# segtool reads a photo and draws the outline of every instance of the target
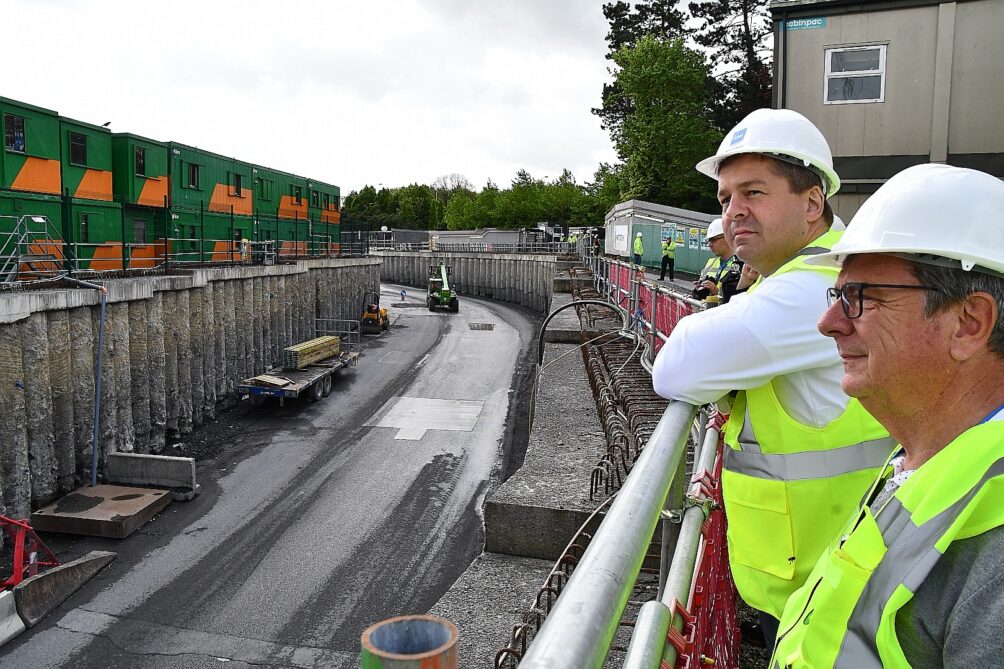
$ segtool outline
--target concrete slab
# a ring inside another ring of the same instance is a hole
[[[26,630],[26,626],[17,613],[15,602],[15,597],[12,591],[0,591],[0,646],[2,646],[15,637]]]
[[[391,427],[400,429],[393,438],[407,440],[420,440],[427,430],[441,430],[470,432],[476,424],[484,405],[484,401],[451,400],[411,397],[396,397],[389,399],[374,416],[363,425],[377,427]]]
[[[574,534],[603,499],[589,500],[590,477],[593,467],[605,450],[606,442],[578,346],[566,344],[548,344],[545,350],[545,365],[539,384],[535,407],[535,416],[523,467],[505,482],[485,503],[486,551],[553,560],[558,558]]]
[[[522,613],[529,607],[553,566],[552,562],[492,553],[482,553],[429,612],[447,619],[457,626],[460,634],[459,643],[460,666],[470,669],[489,669],[494,667],[495,654],[508,643],[514,626],[521,624]]]
[[[33,513],[30,521],[36,531],[57,532],[114,538],[124,538],[148,521],[171,502],[169,491],[163,490],[110,485],[100,485],[92,487],[82,487],[52,504]]]
[[[59,605],[117,557],[116,553],[104,551],[92,551],[83,557],[51,569],[24,580],[12,590],[18,614],[28,628],[33,627]]]
[[[177,501],[189,501],[200,491],[196,479],[195,462],[194,458],[132,453],[113,453],[108,456],[106,478],[110,483],[143,486],[151,486],[170,489],[172,498]]]
[[[553,317],[544,333],[544,341],[548,343],[567,343],[578,344],[580,340],[581,326],[579,318],[575,309],[570,307]],[[555,292],[552,297],[550,309],[552,311],[572,303],[573,299],[571,293],[561,293]]]

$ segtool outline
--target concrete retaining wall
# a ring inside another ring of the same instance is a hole
[[[102,471],[109,452],[159,453],[169,439],[179,439],[235,402],[235,384],[278,363],[280,350],[314,335],[314,318],[358,319],[366,290],[379,290],[380,258],[301,261],[290,265],[193,270],[177,275],[102,281],[109,291],[104,337],[99,458]],[[0,512],[20,519],[89,478],[92,446],[96,352],[100,309],[98,291],[86,289],[0,293]]]
[[[556,266],[555,256],[428,252],[418,252],[400,253],[386,251],[372,253],[383,258],[381,281],[426,288],[430,265],[445,262],[452,267],[451,281],[459,284],[461,295],[485,297],[519,304],[541,312],[548,308]]]

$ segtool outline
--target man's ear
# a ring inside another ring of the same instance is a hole
[[[956,312],[958,317],[957,327],[953,335],[951,346],[951,354],[954,359],[961,361],[970,359],[986,347],[996,324],[999,306],[994,298],[990,294],[983,292],[971,293],[963,302],[958,305]]]
[[[825,196],[819,186],[814,186],[807,192],[806,207],[806,220],[810,223],[814,223],[818,221],[823,214],[825,206]]]

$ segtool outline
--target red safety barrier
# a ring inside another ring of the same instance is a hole
[[[662,292],[657,294],[655,328],[667,336],[682,318],[693,313],[694,307],[676,296]],[[656,337],[655,347],[656,353],[660,350],[663,343],[660,338]]]
[[[3,582],[3,588],[10,588],[16,586],[26,578],[36,575],[40,568],[50,568],[60,565],[59,560],[35,533],[29,524],[25,521],[16,520],[0,515],[0,526],[6,533],[13,546],[13,563],[10,576]]]
[[[695,575],[681,637],[687,642],[678,646],[678,657],[676,667],[686,669],[711,666],[727,669],[738,669],[739,663],[740,631],[736,612],[737,594],[729,566],[726,536],[726,517],[723,509],[721,487],[722,443],[719,439],[719,451],[713,472],[694,473],[692,494],[707,497],[714,501],[714,506],[702,529],[702,539],[695,568]]]

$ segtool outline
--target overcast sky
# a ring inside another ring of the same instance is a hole
[[[171,0],[167,2],[104,0],[0,0],[8,65],[0,79],[0,95],[55,110],[65,116],[164,141],[172,140],[339,185],[344,196],[366,184],[393,186],[430,182],[441,174],[462,173],[479,189],[490,179],[505,187],[523,167],[536,177],[555,177],[568,167],[580,183],[590,180],[600,161],[614,161],[612,145],[589,108],[599,106],[602,84],[609,79],[602,0],[396,0],[249,2]]]

